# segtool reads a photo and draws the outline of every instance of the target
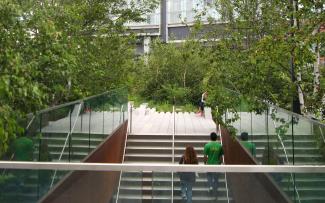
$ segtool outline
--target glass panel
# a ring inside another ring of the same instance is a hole
[[[25,130],[25,136],[19,137],[11,142],[9,145],[8,155],[4,159],[19,161],[43,161],[80,162],[94,149],[120,124],[127,118],[127,89],[123,88],[118,90],[105,93],[88,99],[84,102],[79,101],[59,107],[55,107],[42,111],[31,117],[32,118]],[[39,189],[37,195],[42,196],[47,190],[55,185],[68,171],[57,171],[46,172],[38,173],[40,183],[44,189]],[[113,120],[112,115],[113,103],[119,104],[118,119],[115,120],[116,125],[112,125]],[[10,177],[6,170],[2,170],[1,175]],[[42,178],[46,173],[48,178]]]
[[[29,128],[26,132],[28,139],[32,139],[35,148],[34,153],[34,161],[57,161],[61,158],[61,161],[69,161],[70,157],[69,150],[69,140],[67,136],[72,128],[77,116],[79,108],[79,104],[73,104],[57,109],[56,109],[36,115],[32,123]],[[62,153],[63,147],[66,143],[66,146],[63,155]],[[18,138],[16,142],[20,139]]]
[[[234,128],[239,139],[242,132],[248,132],[248,140],[256,146],[256,160],[261,164],[293,164],[298,165],[323,164],[325,161],[325,146],[324,125],[314,120],[306,118],[285,110],[260,101],[255,100],[251,103],[247,98],[243,100],[243,96],[233,91],[225,89],[219,91],[226,91],[225,99],[233,101],[238,104],[236,108],[227,103],[225,107],[219,107],[219,111],[224,109],[225,114],[221,120]],[[268,111],[260,111],[261,107],[267,107]],[[255,109],[255,113],[251,111]]]
[[[68,171],[64,173],[69,173],[65,181],[61,182],[59,188],[54,189],[47,197],[58,202],[78,202],[82,200],[88,202],[119,202],[121,203],[150,201],[151,202],[179,202],[188,198],[192,198],[192,202],[235,202],[262,202],[262,200],[269,202],[287,202],[283,199],[289,199],[293,202],[324,202],[325,198],[324,190],[325,182],[325,173],[280,173],[276,172],[268,173],[227,173],[227,180],[224,173],[180,172],[174,173],[172,177],[172,172],[147,172],[143,171],[125,172],[121,175],[121,181],[119,181],[120,176],[120,172],[82,171]],[[54,171],[50,170],[25,170],[7,169],[5,173],[0,174],[0,202],[12,203],[17,202],[38,202],[42,196],[48,192],[52,176]],[[207,182],[211,179],[211,185]],[[172,194],[172,186],[174,190]]]
[[[187,199],[192,199],[193,202],[201,202],[203,201],[212,202],[216,201],[225,202],[232,199],[230,196],[230,192],[226,185],[226,179],[224,173],[207,173],[185,172],[178,172],[174,180],[174,201],[183,200],[185,203]]]
[[[165,202],[171,202],[172,196],[172,187],[173,181],[172,183],[173,176],[175,180],[175,173],[173,174],[169,172],[168,173],[160,172],[152,172],[152,184],[151,182],[152,188],[152,192],[151,194],[152,198],[152,202],[156,203]],[[175,192],[175,187],[174,190]]]
[[[305,118],[296,116],[294,116],[293,131],[295,139],[294,142],[294,146],[295,164],[299,164],[310,165],[308,164],[316,165],[314,164],[320,165],[324,164],[324,159],[321,153],[320,154],[321,144],[323,142],[320,128],[318,128],[322,126],[316,124]]]
[[[318,153],[321,157],[321,164],[324,164],[325,162],[325,126],[315,122],[313,122],[311,123],[312,127],[312,135],[309,136],[310,139],[312,139],[314,138],[316,142],[316,148],[310,147],[310,149],[314,155]]]
[[[151,181],[150,177],[146,177],[149,175],[145,172],[122,172],[117,202],[126,203],[130,202],[141,203],[143,199],[151,199]]]
[[[263,164],[276,165],[289,164],[293,164],[292,136],[291,123],[292,119],[289,115],[282,112],[281,110],[273,108],[269,108],[268,119],[267,117],[268,123],[268,138],[269,142],[265,149],[265,152],[263,158]]]

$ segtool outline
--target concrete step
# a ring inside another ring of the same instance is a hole
[[[163,203],[170,203],[171,201],[171,194],[165,195],[147,195],[140,194],[136,195],[120,195],[119,198],[118,203],[131,203],[129,202],[136,203],[142,203],[143,201],[147,201]],[[223,203],[227,203],[228,201],[229,200],[225,197],[199,197],[193,196],[192,198],[192,202],[195,203],[201,203],[199,202],[210,203],[214,202]],[[181,203],[183,202],[180,196],[176,196],[178,197],[174,197],[174,201],[173,202],[177,203]],[[233,203],[232,199],[229,203]]]

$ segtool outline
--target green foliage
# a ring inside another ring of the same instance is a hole
[[[173,110],[173,109],[172,105],[166,102],[164,103],[163,103],[156,105],[155,106],[158,112],[172,112]]]
[[[308,112],[317,114],[322,104],[321,100],[324,94],[324,89],[320,88],[319,92],[313,92],[314,85],[313,82],[313,65],[316,58],[312,48],[316,43],[323,42],[325,33],[319,33],[313,34],[314,29],[325,21],[325,17],[324,12],[319,12],[323,6],[315,2],[303,1],[299,1],[299,10],[293,14],[289,1],[281,1],[255,0],[251,1],[231,0],[218,0],[216,3],[216,9],[221,15],[221,20],[228,21],[222,28],[207,34],[208,38],[221,39],[218,41],[213,41],[209,42],[211,54],[207,54],[210,65],[207,73],[204,79],[206,88],[209,92],[209,99],[220,100],[211,106],[218,105],[219,110],[224,111],[223,106],[231,106],[227,108],[233,108],[238,101],[232,98],[230,102],[221,100],[223,94],[219,92],[220,87],[225,87],[241,93],[247,98],[258,98],[263,101],[267,101],[287,109],[291,109],[292,99],[298,95],[297,90],[298,85],[302,90],[304,95],[306,109]],[[291,77],[290,60],[294,56],[295,73],[301,73],[301,82],[292,82]],[[292,27],[289,20],[292,14],[300,21],[299,27]],[[250,106],[258,106],[254,110],[258,111],[264,107],[252,101],[254,105]]]
[[[324,138],[325,134],[324,136],[325,131],[324,127],[319,125],[320,124],[314,124],[313,127],[313,132],[316,138],[317,143],[318,147],[319,150],[322,156],[323,160],[325,160],[325,145]]]
[[[236,138],[237,130],[236,128],[230,125],[226,125],[226,128],[230,134],[230,135],[234,140]]]
[[[129,21],[139,21],[143,20],[141,16],[155,6],[156,0],[146,0],[139,4],[132,4],[128,6],[126,0],[98,0],[84,1],[80,0],[64,1],[44,1],[28,0],[24,1],[12,0],[1,0],[0,5],[0,112],[0,158],[8,147],[8,142],[21,132],[21,128],[17,122],[24,119],[26,113],[34,112],[46,106],[50,106],[112,89],[126,84],[125,79],[129,68],[133,66],[133,48],[134,36],[125,34],[124,24]]]
[[[139,94],[144,98],[148,100],[164,101],[166,102],[173,103],[175,98],[176,104],[197,103],[198,99],[200,98],[203,91],[201,87],[203,78],[209,64],[206,58],[204,49],[199,42],[189,40],[182,44],[164,44],[159,41],[155,41],[152,46],[149,55],[144,56],[144,59],[137,62],[140,64],[135,71],[138,74],[133,77],[142,76],[141,80],[136,81],[133,86],[138,89],[134,90],[135,94]]]

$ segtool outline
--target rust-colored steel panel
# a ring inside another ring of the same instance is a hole
[[[106,203],[110,201],[117,190],[120,174],[120,172],[79,171],[78,171],[76,171],[69,174],[54,188],[39,202],[48,203]],[[122,163],[125,142],[127,131],[127,121],[126,121],[118,127],[111,135],[90,154],[85,158],[84,162],[97,163]]]
[[[291,201],[281,190],[272,179],[269,174],[263,173],[227,173],[227,178],[229,185],[230,191],[235,203],[290,203]],[[257,165],[257,163],[248,151],[241,145],[237,139],[232,137],[226,129],[222,129],[222,136],[223,148],[224,152],[225,164],[238,165]]]

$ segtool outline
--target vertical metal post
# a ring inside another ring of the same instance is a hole
[[[252,112],[250,112],[251,118],[251,141],[252,143],[254,139],[253,138],[253,117]]]
[[[92,113],[91,106],[89,103],[89,110],[90,108],[89,113],[89,125],[88,123],[89,127],[88,139],[90,140],[88,140],[89,144],[88,142],[89,146],[88,150],[90,153],[90,142],[91,128],[91,115]]]
[[[40,170],[38,170],[38,175],[37,194],[39,200],[40,194]],[[38,153],[39,151],[38,157],[38,161],[40,161],[41,153],[41,139],[43,138],[39,137],[39,142]],[[42,112],[40,115],[40,121],[39,130],[41,136],[42,133]]]
[[[167,43],[168,41],[168,26],[167,9],[167,1],[169,0],[161,0],[160,7],[160,21],[161,19],[160,26],[160,34],[162,42]]]
[[[81,112],[81,129],[80,130],[82,134],[83,131],[83,112]]]
[[[71,124],[72,126],[71,121],[72,113],[72,109],[71,108],[73,107],[70,107],[69,120],[70,123],[68,124],[70,125],[69,128],[69,136],[70,134],[69,139],[69,145],[68,152],[69,152],[68,157],[69,163],[71,159],[71,135],[72,137],[71,132],[72,127]]]
[[[268,122],[269,108],[267,108],[266,117],[266,127],[267,141],[268,152],[267,153],[268,162],[267,162],[269,165],[270,161],[270,150],[269,135],[269,129]]]
[[[175,106],[173,106],[173,127],[172,142],[172,163],[174,163],[174,156],[175,154],[174,149],[175,141],[174,143],[175,139],[175,127],[176,129],[175,122]]]
[[[175,127],[176,129],[175,120],[175,107],[173,104],[173,127],[172,142],[172,162],[174,165],[175,157],[174,159],[175,154],[174,150],[175,146]],[[174,172],[172,172],[172,195],[171,202],[173,203],[174,197]]]
[[[133,106],[134,105],[130,104],[130,134],[132,134],[132,118]]]
[[[291,135],[292,139],[292,164],[295,165],[295,155],[294,146],[295,148],[294,139],[294,117],[292,114],[291,119],[291,125],[292,131],[291,129],[292,137]]]
[[[240,103],[240,107],[239,118],[240,116],[239,120],[240,118],[239,123],[239,135],[242,131],[242,126],[241,128],[242,124],[242,112],[241,105]]]
[[[102,118],[103,116],[102,126],[102,130],[103,136],[104,138],[105,130],[105,119],[104,121],[105,117],[104,112],[105,114],[104,108],[104,104],[103,99],[101,103],[102,103],[102,109],[103,113]]]
[[[123,118],[122,122],[124,122],[125,118],[125,110],[124,112],[125,105],[123,105],[122,114],[122,120]]]
[[[41,136],[42,134],[42,112],[40,115],[40,121],[39,130]],[[40,139],[41,141],[41,137],[39,137],[39,147],[38,151],[39,149],[38,153],[39,151],[38,158],[39,162],[40,160],[40,152],[41,154],[40,148],[41,144],[40,146],[41,142]]]
[[[115,121],[114,123],[115,118],[114,107],[115,109],[115,105],[113,102],[112,114],[113,114],[112,118],[113,116],[112,125],[112,129],[116,128],[114,126]]]
[[[292,130],[291,128],[292,137],[291,135],[292,139],[292,165],[295,165],[295,159],[294,144],[294,125],[293,127],[294,123],[294,117],[295,116],[291,115],[291,126]],[[293,179],[294,191],[295,189],[294,194],[294,202],[296,202],[296,193],[298,192],[296,188],[296,184],[295,173],[293,173]]]

